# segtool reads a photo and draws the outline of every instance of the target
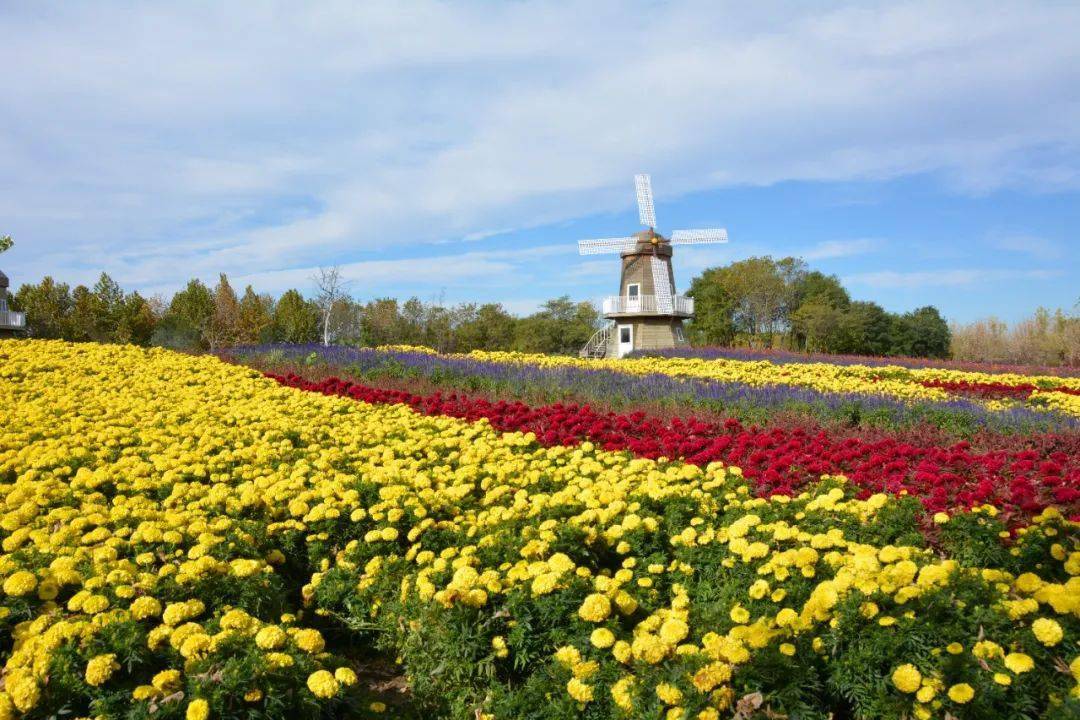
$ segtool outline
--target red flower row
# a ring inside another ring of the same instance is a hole
[[[837,437],[819,428],[748,428],[732,418],[720,423],[693,418],[666,420],[638,412],[623,414],[598,412],[587,405],[561,404],[532,407],[518,401],[496,401],[438,392],[422,396],[398,390],[371,387],[336,378],[312,382],[293,374],[268,376],[287,386],[374,403],[405,403],[422,414],[451,416],[472,421],[486,417],[497,430],[533,432],[543,445],[573,445],[588,439],[606,450],[629,451],[637,456],[677,458],[702,466],[714,460],[740,467],[761,495],[791,494],[825,474],[843,474],[867,496],[876,492],[898,494],[904,491],[919,498],[927,509],[933,512],[988,503],[997,507],[1008,519],[1020,520],[1054,503],[1073,518],[1080,518],[1080,458],[1068,439],[1040,435],[1043,446],[1060,448],[1046,452],[1020,447],[976,453],[966,441],[948,447],[911,444],[885,434],[877,437]]]
[[[959,395],[989,399],[999,399],[1010,398],[1023,400],[1028,398],[1032,392],[1041,389],[1073,395],[1080,395],[1080,390],[1064,386],[1049,388],[1042,388],[1030,383],[1012,385],[996,382],[977,382],[933,380],[919,381],[920,386],[940,389]]]

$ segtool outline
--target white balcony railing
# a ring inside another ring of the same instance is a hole
[[[691,317],[694,313],[694,298],[674,294],[668,301],[659,301],[656,295],[640,295],[636,297],[618,296],[610,296],[603,299],[603,312],[604,316],[630,314],[646,314],[669,315],[684,317]]]
[[[13,311],[0,311],[0,328],[9,329],[22,329],[25,325],[25,313]]]

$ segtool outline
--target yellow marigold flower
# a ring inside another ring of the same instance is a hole
[[[663,642],[663,640],[656,635],[649,633],[640,633],[633,641],[631,645],[633,656],[649,664],[655,664],[661,661],[668,653],[671,646]]]
[[[1003,649],[995,642],[983,640],[975,643],[972,650],[972,654],[977,658],[984,659],[991,659],[1003,655]]]
[[[607,596],[598,593],[594,593],[587,596],[578,610],[578,614],[584,621],[597,623],[602,622],[609,616],[611,609],[611,603]]]
[[[568,668],[581,661],[581,653],[575,646],[562,646],[555,651],[554,658],[562,665]]]
[[[262,699],[263,693],[260,689],[256,688],[247,691],[244,695],[244,700],[248,702],[257,702]]]
[[[1012,676],[1006,673],[999,672],[994,674],[992,678],[994,682],[998,684],[1003,686],[1007,686],[1011,685],[1012,681]]]
[[[732,621],[741,624],[748,622],[750,618],[750,614],[748,610],[744,608],[739,604],[736,604],[730,611],[729,615]]]
[[[132,692],[132,698],[136,701],[143,701],[154,697],[160,695],[160,691],[152,685],[138,685]]]
[[[340,688],[339,682],[335,679],[334,675],[325,670],[318,670],[310,675],[307,680],[307,687],[317,698],[330,698],[337,694]]]
[[[1070,672],[1072,676],[1077,683],[1080,683],[1080,656],[1078,656],[1072,660],[1069,666]]]
[[[947,652],[954,655],[960,654],[965,650],[962,644],[958,642],[951,642],[946,648]]]
[[[1004,656],[1004,663],[1007,669],[1017,674],[1028,672],[1034,668],[1034,662],[1031,657],[1023,653],[1010,653]]]
[[[670,645],[676,645],[689,634],[689,627],[685,622],[677,618],[670,618],[661,625],[659,632],[659,637],[666,643]]]
[[[256,645],[261,648],[267,650],[274,650],[282,647],[287,642],[287,635],[283,629],[275,625],[267,625],[259,630],[256,634],[255,639]]]
[[[503,658],[508,656],[509,652],[505,639],[501,636],[496,636],[492,638],[491,645],[496,657]]]
[[[267,662],[273,667],[282,668],[293,666],[294,662],[294,658],[286,653],[276,652],[271,652],[266,655]]]
[[[619,639],[612,647],[612,654],[618,662],[625,664],[632,658],[632,646],[627,642]]]
[[[748,591],[748,595],[753,599],[762,599],[769,591],[769,583],[763,579],[759,579],[751,585]]]
[[[105,683],[120,666],[116,661],[116,655],[111,653],[97,656],[91,659],[88,663],[85,672],[85,681],[90,685],[95,686],[99,686]]]
[[[937,688],[932,684],[925,684],[916,692],[916,699],[921,703],[930,703],[937,694]]]
[[[893,672],[891,678],[894,686],[902,692],[907,693],[915,693],[920,687],[922,680],[922,673],[913,665],[908,663],[898,666]]]
[[[959,683],[951,686],[948,691],[947,696],[954,702],[961,704],[965,704],[974,698],[974,689],[968,683]]]
[[[558,575],[555,573],[545,573],[536,577],[531,584],[531,590],[534,596],[540,596],[548,594],[554,591],[558,584]]]
[[[295,632],[293,639],[297,646],[302,650],[311,654],[316,654],[323,651],[325,647],[325,642],[318,630],[312,629],[302,629]]]
[[[1047,618],[1038,618],[1032,624],[1032,630],[1036,638],[1044,645],[1051,647],[1058,644],[1063,637],[1063,631],[1059,623],[1055,620]]]
[[[6,595],[16,597],[24,596],[33,592],[37,586],[37,577],[31,572],[24,570],[19,570],[4,580],[3,586],[3,590]]]
[[[384,702],[378,701],[373,701],[368,705],[368,709],[376,713],[381,713],[386,712],[387,706]]]
[[[567,692],[573,699],[580,703],[584,704],[594,700],[593,687],[576,678],[572,678],[566,685]]]
[[[210,713],[209,703],[204,699],[197,698],[190,702],[186,709],[185,720],[208,720]]]
[[[677,705],[683,700],[683,693],[675,686],[669,683],[661,683],[656,686],[655,691],[661,701],[668,705]]]
[[[731,678],[732,674],[730,665],[720,662],[714,662],[700,668],[691,679],[693,684],[701,693],[708,693],[717,686],[727,681]]]
[[[571,669],[573,676],[582,679],[587,679],[597,672],[599,668],[599,664],[595,661],[584,661],[575,663]]]
[[[601,649],[605,649],[612,646],[615,641],[615,635],[610,629],[600,627],[593,630],[590,636],[590,641],[593,646]]]
[[[181,674],[179,670],[169,669],[157,673],[151,681],[153,686],[157,689],[163,692],[172,692],[176,690],[180,687]]]
[[[636,682],[634,676],[630,675],[624,675],[612,685],[610,690],[614,703],[620,708],[625,711],[629,711],[633,709],[633,688]]]
[[[354,685],[358,682],[358,678],[355,672],[351,668],[345,667],[338,667],[334,672],[335,679],[343,686],[350,687]]]
[[[794,656],[796,653],[796,645],[789,643],[783,643],[779,646],[779,650],[783,655],[790,656]]]
[[[149,596],[143,596],[134,600],[129,607],[132,617],[137,620],[142,620],[159,616],[162,611],[162,605],[160,601],[153,597]]]

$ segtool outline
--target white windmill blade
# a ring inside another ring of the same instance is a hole
[[[654,285],[654,293],[656,300],[656,308],[658,312],[669,313],[673,311],[673,303],[672,299],[673,291],[668,264],[656,256],[649,258]]]
[[[635,186],[639,211],[639,216],[641,224],[651,228],[656,227],[656,220],[651,185],[651,179],[649,174],[637,174],[635,177]]]
[[[726,229],[702,229],[698,230],[678,230],[673,232],[670,239],[670,244],[695,244],[724,243],[728,242],[728,237]]]
[[[617,238],[607,238],[583,240],[578,241],[579,250],[579,254],[584,255],[588,255],[610,253],[616,253],[632,249],[637,245],[637,238],[633,237],[619,237]]]

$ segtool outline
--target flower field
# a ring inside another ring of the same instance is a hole
[[[790,407],[767,394],[777,385],[814,395],[821,419],[835,420],[830,392],[870,397],[897,429],[951,412],[966,420],[934,427],[933,433],[975,429],[972,441],[920,444],[873,423],[748,426],[734,419],[595,410],[580,402],[542,404],[449,392],[424,394],[351,381],[330,354],[295,370],[328,363],[338,380],[263,372],[217,359],[134,347],[0,340],[0,486],[3,490],[0,631],[3,665],[0,717],[218,718],[346,717],[519,718],[1059,718],[1080,716],[1080,526],[1068,519],[1078,511],[1074,380],[900,369],[790,371],[766,368],[767,382],[708,361],[644,359],[603,366],[606,387],[702,390],[714,383],[744,383],[769,413]],[[423,382],[465,383],[462,367],[506,366],[502,388],[531,376],[585,390],[591,369],[573,360],[489,356],[430,360]],[[941,381],[1035,386],[1022,397],[956,397],[957,391],[919,384]]]

